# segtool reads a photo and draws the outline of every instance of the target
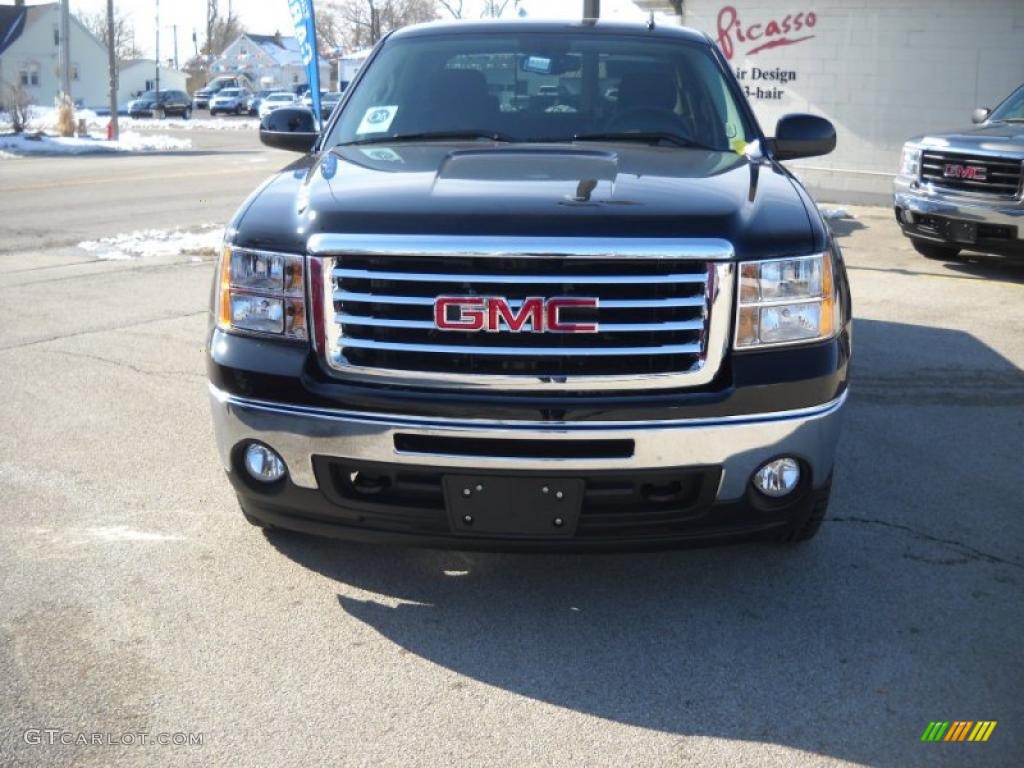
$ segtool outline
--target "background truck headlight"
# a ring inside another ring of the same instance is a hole
[[[917,178],[920,172],[920,166],[922,150],[912,145],[903,145],[899,166],[899,176],[909,178]]]
[[[801,343],[829,338],[837,331],[839,321],[831,254],[825,253],[811,256],[741,263],[735,347],[741,349]]]
[[[228,331],[264,335],[271,335],[300,340],[307,338],[303,269],[303,256],[277,253],[225,246],[220,261],[217,321],[220,328]]]

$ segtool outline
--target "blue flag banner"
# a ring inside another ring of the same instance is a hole
[[[307,78],[309,85],[312,108],[317,126],[322,130],[319,70],[319,59],[317,47],[313,0],[289,0],[289,9],[303,61],[307,71]]]

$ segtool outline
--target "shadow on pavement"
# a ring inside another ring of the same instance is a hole
[[[581,713],[661,732],[778,744],[820,755],[880,766],[964,764],[965,751],[940,753],[918,740],[931,719],[1010,718],[1019,705],[1021,614],[998,601],[1019,605],[1024,564],[1014,546],[966,532],[956,524],[963,511],[983,506],[986,526],[1002,527],[1010,542],[1021,533],[1013,469],[1024,432],[1018,419],[1024,399],[1024,373],[966,332],[858,320],[853,387],[830,518],[817,540],[796,549],[766,544],[706,550],[622,555],[502,555],[368,547],[273,531],[266,538],[286,557],[347,587],[337,598],[342,611],[412,654],[484,684]],[[986,744],[986,765],[1009,765],[1015,750],[1012,725],[1001,744]],[[994,449],[1006,463],[979,477],[970,457],[983,462]],[[976,418],[982,412],[1011,423],[1002,437]],[[908,477],[907,456],[927,479]],[[362,589],[380,597],[351,597]],[[938,387],[936,400],[922,395]]]

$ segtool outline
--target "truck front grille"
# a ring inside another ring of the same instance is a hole
[[[414,386],[458,386],[546,390],[554,387],[623,389],[692,386],[710,381],[720,362],[730,317],[732,265],[702,258],[684,243],[660,243],[662,251],[622,256],[612,242],[603,244],[612,254],[603,254],[569,241],[560,243],[562,252],[538,254],[509,242],[489,251],[457,246],[447,253],[369,252],[364,248],[323,259],[325,356],[329,366],[350,376],[397,381]],[[441,296],[502,297],[515,313],[526,299],[560,297],[597,299],[597,307],[563,309],[562,321],[597,325],[595,333],[534,332],[529,325],[514,333],[504,321],[494,332],[439,330],[434,321],[434,302]],[[726,244],[716,250],[705,247],[701,254],[729,256],[732,249]],[[623,241],[635,249],[636,241]]]
[[[1024,161],[1010,158],[955,152],[927,151],[922,152],[921,165],[921,181],[935,186],[967,193],[989,195],[1012,199],[1021,196]],[[946,175],[949,166],[967,169],[960,175],[954,175],[959,172],[951,168],[951,175]]]

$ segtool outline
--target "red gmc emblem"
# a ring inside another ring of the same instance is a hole
[[[447,331],[478,331],[497,332],[501,331],[537,333],[551,332],[566,333],[598,333],[598,324],[590,322],[584,323],[562,320],[561,311],[571,308],[597,308],[600,301],[596,298],[557,297],[553,298],[531,297],[522,300],[517,311],[508,299],[498,296],[438,296],[434,303],[434,322],[437,329]]]
[[[987,169],[982,166],[976,166],[947,163],[944,168],[944,177],[951,178],[983,181],[987,179]]]

